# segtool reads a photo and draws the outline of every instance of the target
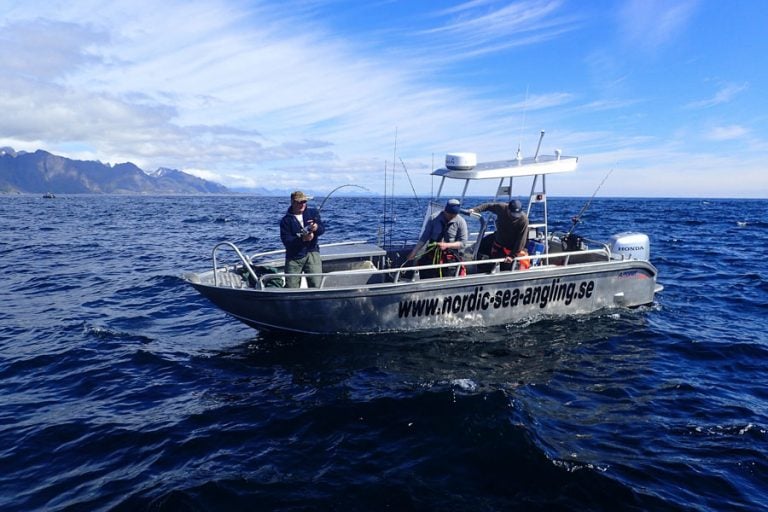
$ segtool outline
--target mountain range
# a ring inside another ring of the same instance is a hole
[[[160,168],[153,172],[146,172],[130,162],[113,165],[94,161],[74,160],[39,150],[32,152],[14,151],[13,148],[3,147],[0,151],[0,193],[15,193],[108,194],[189,194],[232,193],[227,187],[174,169]]]

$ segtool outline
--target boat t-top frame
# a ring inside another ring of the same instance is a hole
[[[575,171],[578,164],[578,157],[562,155],[560,150],[555,150],[554,155],[538,155],[544,133],[542,130],[536,153],[533,157],[522,157],[518,148],[516,159],[480,163],[461,167],[448,166],[434,170],[431,175],[441,177],[436,199],[440,199],[446,180],[464,180],[461,199],[463,205],[470,182],[481,180],[498,180],[498,185],[494,201],[510,201],[512,197],[514,178],[533,177],[526,212],[529,219],[529,228],[537,233],[542,229],[544,241],[549,238],[546,184],[546,175]],[[533,206],[538,206],[541,210],[536,217],[537,220],[532,222]],[[548,255],[548,244],[545,244],[545,251]]]

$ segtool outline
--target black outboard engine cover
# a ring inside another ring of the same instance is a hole
[[[582,237],[581,237],[574,233],[568,233],[563,239],[563,247],[565,251],[578,251],[582,249]]]

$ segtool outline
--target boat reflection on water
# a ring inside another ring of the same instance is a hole
[[[384,494],[396,488],[413,488],[430,502],[424,509],[451,509],[452,491],[459,488],[469,500],[493,488],[489,509],[502,510],[523,500],[541,500],[558,488],[575,510],[589,509],[597,492],[607,494],[606,502],[630,503],[636,510],[659,510],[654,498],[649,504],[625,491],[625,475],[633,475],[633,466],[624,459],[642,460],[644,444],[636,433],[653,405],[653,378],[646,393],[644,376],[654,376],[656,332],[647,311],[641,308],[480,329],[434,330],[401,334],[301,336],[264,333],[205,359],[213,375],[203,406],[239,429],[237,439],[252,439],[243,460],[257,453],[274,469],[299,459],[301,471],[293,469],[287,478],[291,488],[336,486],[347,497],[350,488]],[[558,509],[546,498],[541,510]],[[221,428],[217,423],[212,437],[221,439]],[[475,509],[465,500],[458,509]]]
[[[396,393],[417,388],[451,388],[460,393],[486,392],[501,389],[511,390],[525,385],[546,383],[557,370],[581,365],[593,356],[600,357],[601,350],[595,347],[643,329],[646,321],[643,308],[632,311],[596,313],[585,317],[547,320],[474,330],[451,330],[381,335],[306,336],[266,332],[227,352],[226,357],[235,357],[248,366],[280,368],[292,374],[292,383],[321,387],[344,385],[363,394]],[[607,357],[622,357],[610,350]]]

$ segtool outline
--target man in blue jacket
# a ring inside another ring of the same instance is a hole
[[[293,288],[300,287],[302,271],[309,274],[322,274],[322,266],[318,243],[318,237],[323,234],[325,230],[317,209],[307,207],[307,201],[312,198],[300,191],[296,191],[291,194],[291,205],[280,222],[280,236],[286,250],[285,257],[285,274],[295,274],[295,276],[286,276],[286,287]],[[321,277],[317,276],[307,276],[308,287],[320,287]]]

